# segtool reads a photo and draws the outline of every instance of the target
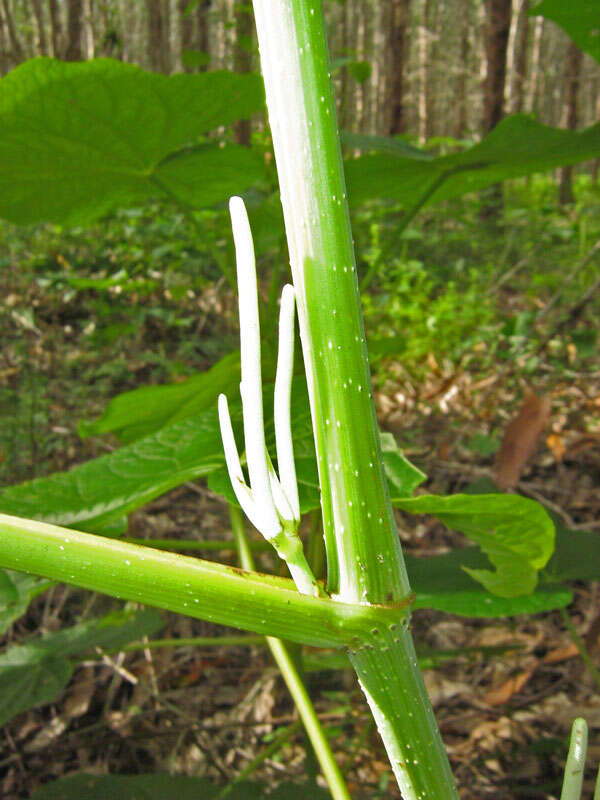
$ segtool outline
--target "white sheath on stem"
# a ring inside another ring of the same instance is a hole
[[[281,299],[279,327],[278,359],[274,395],[274,416],[277,457],[281,489],[291,508],[293,519],[299,522],[300,514],[298,492],[291,429],[290,405],[294,352],[294,322],[295,300],[293,285],[287,284],[283,289]]]

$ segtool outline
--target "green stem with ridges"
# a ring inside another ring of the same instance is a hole
[[[283,207],[316,442],[328,568],[328,590],[346,602],[392,602],[408,596],[409,588],[384,477],[374,408],[338,134],[324,37],[321,3],[304,0],[255,0],[254,7]]]
[[[398,604],[392,608],[356,606],[300,594],[289,579],[257,573],[173,553],[156,550],[40,522],[0,514],[0,567],[26,572],[106,594],[263,635],[277,636],[300,643],[321,647],[346,647],[358,640],[379,621],[391,623],[402,620],[407,612],[407,604]]]
[[[410,598],[410,589],[385,480],[373,398],[332,89],[321,0],[254,0],[260,55],[280,186],[309,392],[322,498],[322,507],[328,571],[328,589],[334,597],[356,604],[387,604]],[[377,723],[405,799],[428,798],[452,800],[458,796],[406,625],[395,629],[381,623],[351,649],[351,658]]]
[[[334,759],[329,743],[291,653],[285,642],[277,638],[267,637],[268,646],[292,697],[318,760],[334,800],[350,800],[350,796],[342,775]],[[230,504],[229,508],[231,524],[238,550],[240,563],[246,570],[253,570],[255,566],[251,550],[246,536],[243,514],[239,508]]]

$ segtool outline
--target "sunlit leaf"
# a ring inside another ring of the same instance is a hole
[[[494,618],[523,614],[535,614],[567,606],[572,600],[572,593],[567,586],[542,583],[531,593],[510,597],[503,597],[492,594],[468,574],[468,570],[483,571],[490,566],[487,557],[476,547],[464,547],[437,556],[419,557],[406,555],[405,560],[411,586],[416,595],[414,609],[428,608],[468,617]]]
[[[464,533],[482,548],[495,570],[464,567],[465,571],[492,593],[506,598],[515,597],[532,592],[537,584],[537,574],[547,563],[553,552],[555,535],[554,524],[543,507],[534,501],[515,495],[474,495],[458,494],[449,496],[424,495],[419,497],[396,500],[394,504],[405,511],[415,514],[429,514],[435,516],[451,529]]]
[[[532,17],[540,15],[554,22],[562,28],[580,49],[593,57],[596,61],[600,61],[600,0],[552,0],[542,0],[542,2],[530,9],[529,13]]]
[[[423,201],[435,202],[460,196],[513,177],[517,177],[595,158],[600,156],[600,123],[580,131],[562,130],[546,126],[525,115],[515,115],[502,120],[482,142],[462,152],[427,160],[380,152],[347,160],[345,166],[350,202],[356,205],[373,198],[393,199],[409,209]]]
[[[206,371],[193,376],[182,382],[163,385],[142,387],[119,395],[111,400],[101,416],[92,422],[82,421],[79,425],[79,433],[83,436],[98,435],[113,432],[124,445],[156,432],[173,422],[180,421],[196,416],[214,406],[220,393],[230,394],[237,390],[240,380],[240,362],[239,351],[227,355]]]
[[[95,532],[174,487],[209,473],[225,463],[216,411],[212,410],[169,426],[152,435],[68,470],[8,487],[0,492],[0,511],[13,515]],[[234,405],[231,410],[233,419],[237,424],[239,412]]]
[[[69,63],[40,57],[24,63],[0,80],[0,216],[20,224],[45,220],[78,225],[118,207],[125,207],[164,194],[197,207],[215,204],[259,181],[264,172],[261,156],[248,148],[201,141],[202,135],[250,115],[264,106],[262,80],[255,74],[240,75],[222,71],[167,76],[146,72],[133,65],[108,59]]]

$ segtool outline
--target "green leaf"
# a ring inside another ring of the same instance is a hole
[[[404,457],[402,450],[398,448],[395,438],[392,433],[380,433],[380,438],[384,463],[384,469],[388,482],[391,500],[411,497],[418,486],[428,477]]]
[[[349,72],[356,81],[361,84],[365,83],[371,75],[372,71],[372,67],[370,63],[365,61],[352,61],[346,65]]]
[[[434,154],[414,147],[401,139],[396,138],[356,133],[348,131],[341,132],[342,143],[348,147],[366,152],[372,151],[389,153],[398,156],[403,156],[415,159],[426,160],[431,160],[435,158]]]
[[[25,613],[30,603],[34,598],[52,585],[50,581],[21,573],[1,569],[0,574],[3,587],[3,594],[0,600],[0,634],[4,633],[11,624]]]
[[[0,511],[12,515],[95,532],[108,523],[112,522],[180,484],[207,474],[224,464],[224,458],[216,410],[211,410],[198,416],[173,424],[150,436],[69,470],[9,487],[0,492]],[[232,403],[231,410],[232,419],[236,425],[242,412]]]
[[[0,570],[0,607],[7,607],[17,602],[19,596],[15,585],[11,579],[8,572],[4,570]]]
[[[562,130],[545,126],[524,115],[515,115],[505,119],[480,143],[462,152],[429,160],[422,160],[380,153],[347,160],[345,165],[350,201],[356,205],[374,197],[394,199],[409,209],[424,201],[433,202],[458,197],[504,180],[583,161],[600,156],[600,123],[581,131]]]
[[[12,665],[0,665],[0,679],[2,687],[0,691],[0,725],[4,725],[8,721],[19,714],[36,706],[49,703],[58,698],[73,674],[73,666],[68,660],[49,655],[43,659],[31,662],[26,660]]]
[[[459,494],[445,497],[426,495],[420,497],[396,500],[394,505],[413,514],[432,514],[452,529],[463,532],[479,545],[488,557],[495,570],[464,567],[465,571],[493,594],[506,598],[516,597],[533,591],[537,583],[537,572],[546,565],[553,552],[555,533],[552,521],[542,506],[531,500],[515,495],[466,495]]]
[[[557,516],[553,516],[556,527],[556,541],[554,554],[548,563],[544,571],[544,576],[555,581],[597,581],[600,576],[600,533],[566,529]]]
[[[0,81],[0,216],[20,224],[45,220],[79,225],[115,208],[131,205],[164,192],[196,207],[208,206],[252,185],[264,174],[260,156],[247,148],[200,143],[200,136],[263,108],[263,90],[260,76],[217,72],[165,76],[146,72],[135,66],[108,58],[71,64],[40,57],[18,66]]]
[[[554,22],[562,28],[579,48],[593,57],[596,61],[600,61],[600,0],[571,0],[567,2],[563,0],[544,0],[529,11],[529,15],[534,16],[540,15]]]
[[[223,789],[202,778],[198,778],[157,773],[137,775],[108,775],[100,776],[82,773],[57,780],[42,786],[31,795],[31,800],[105,800],[161,800],[168,796],[175,796],[180,800],[210,800],[217,797]],[[249,782],[241,782],[233,785],[227,795],[228,800],[259,800],[268,796],[274,800],[305,800],[309,797],[319,800],[326,800],[332,796],[323,789],[310,787],[309,793],[305,785],[285,783],[269,794],[267,785]]]
[[[112,432],[125,444],[157,432],[169,424],[195,416],[213,407],[221,392],[231,396],[240,383],[240,361],[239,350],[227,355],[205,372],[195,375],[180,383],[144,387],[120,394],[111,400],[100,418],[90,422],[83,421],[79,423],[79,434],[84,437]]]
[[[96,647],[111,650],[155,632],[165,624],[162,615],[154,609],[146,609],[142,611],[125,610],[109,613],[103,617],[90,620],[52,634],[35,638],[22,645],[11,647],[0,656],[0,669],[10,666],[36,663],[50,656],[63,658]]]
[[[67,657],[95,647],[113,649],[131,641],[153,633],[163,625],[163,619],[157,611],[149,609],[141,612],[118,612],[99,619],[87,622],[45,637],[40,637],[20,646],[13,646],[0,656],[0,725],[22,712],[41,704],[52,702],[60,695],[73,673],[73,667]]]
[[[489,618],[510,616],[520,614],[535,614],[567,606],[572,600],[572,592],[562,585],[540,584],[533,593],[511,597],[501,597],[490,593],[468,574],[469,570],[481,570],[490,566],[485,555],[477,547],[464,547],[433,557],[417,557],[407,554],[405,560],[411,586],[416,595],[414,609],[430,608],[462,616]]]
[[[199,50],[187,49],[183,49],[181,56],[183,65],[186,67],[192,67],[205,66],[209,64],[211,59],[209,53]]]

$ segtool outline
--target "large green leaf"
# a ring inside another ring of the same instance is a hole
[[[345,168],[351,203],[356,204],[375,197],[394,199],[410,209],[424,201],[433,202],[460,196],[504,180],[590,159],[600,156],[600,123],[581,131],[560,130],[543,125],[526,115],[515,115],[505,119],[480,143],[462,152],[427,160],[382,153],[367,155],[346,161]]]
[[[0,658],[0,726],[18,714],[35,706],[54,701],[60,694],[73,674],[73,666],[67,657],[95,647],[113,649],[131,641],[153,633],[162,626],[163,620],[158,612],[149,609],[141,612],[122,612],[111,614],[102,619],[92,620],[48,636],[36,638],[24,645],[11,647]]]
[[[41,57],[24,63],[0,80],[0,215],[19,224],[45,220],[78,225],[117,207],[127,206],[164,192],[196,207],[213,204],[256,183],[264,173],[260,156],[247,148],[199,141],[203,134],[249,115],[263,107],[263,83],[258,75],[239,75],[222,71],[168,76],[149,73],[127,63],[105,59],[71,64]]]
[[[156,386],[147,386],[120,394],[111,400],[102,415],[92,422],[80,422],[79,431],[81,436],[98,435],[112,432],[125,444],[154,433],[169,424],[196,416],[214,406],[220,393],[231,395],[238,387],[240,380],[240,362],[239,351],[227,355],[207,371],[193,376],[182,382]]]
[[[600,61],[600,0],[542,0],[542,2],[530,10],[529,14],[533,16],[541,15],[561,26],[579,48],[593,57],[596,61]]]
[[[205,475],[218,468],[225,462],[216,411],[212,410],[195,417],[173,424],[150,436],[69,470],[9,487],[0,492],[0,509],[3,513],[86,530],[93,532],[186,481]],[[231,405],[232,420],[237,424],[240,413],[238,407]]]
[[[477,547],[464,547],[433,557],[417,557],[407,554],[405,560],[411,586],[416,595],[414,609],[430,608],[462,616],[490,618],[539,613],[567,606],[572,600],[572,592],[563,585],[541,583],[533,593],[510,597],[502,597],[492,594],[468,574],[469,570],[483,570],[489,567],[489,561]]]
[[[180,800],[210,800],[220,795],[222,788],[215,785],[206,779],[157,773],[134,775],[96,775],[81,773],[51,782],[41,787],[33,793],[30,800],[108,800],[161,800],[169,796],[175,796]],[[228,800],[260,800],[267,797],[277,800],[304,800],[308,797],[318,800],[325,800],[331,796],[328,792],[317,787],[286,783],[271,793],[266,785],[245,781],[233,785],[227,792]]]
[[[508,598],[530,593],[535,589],[537,582],[537,572],[546,565],[554,549],[555,532],[553,523],[544,508],[534,501],[515,495],[490,494],[486,495],[473,495],[459,494],[448,496],[423,495],[419,497],[396,500],[394,505],[413,514],[430,514],[438,518],[450,528],[463,532],[480,546],[496,570],[463,567],[470,576],[479,582],[490,592],[501,597]]]

